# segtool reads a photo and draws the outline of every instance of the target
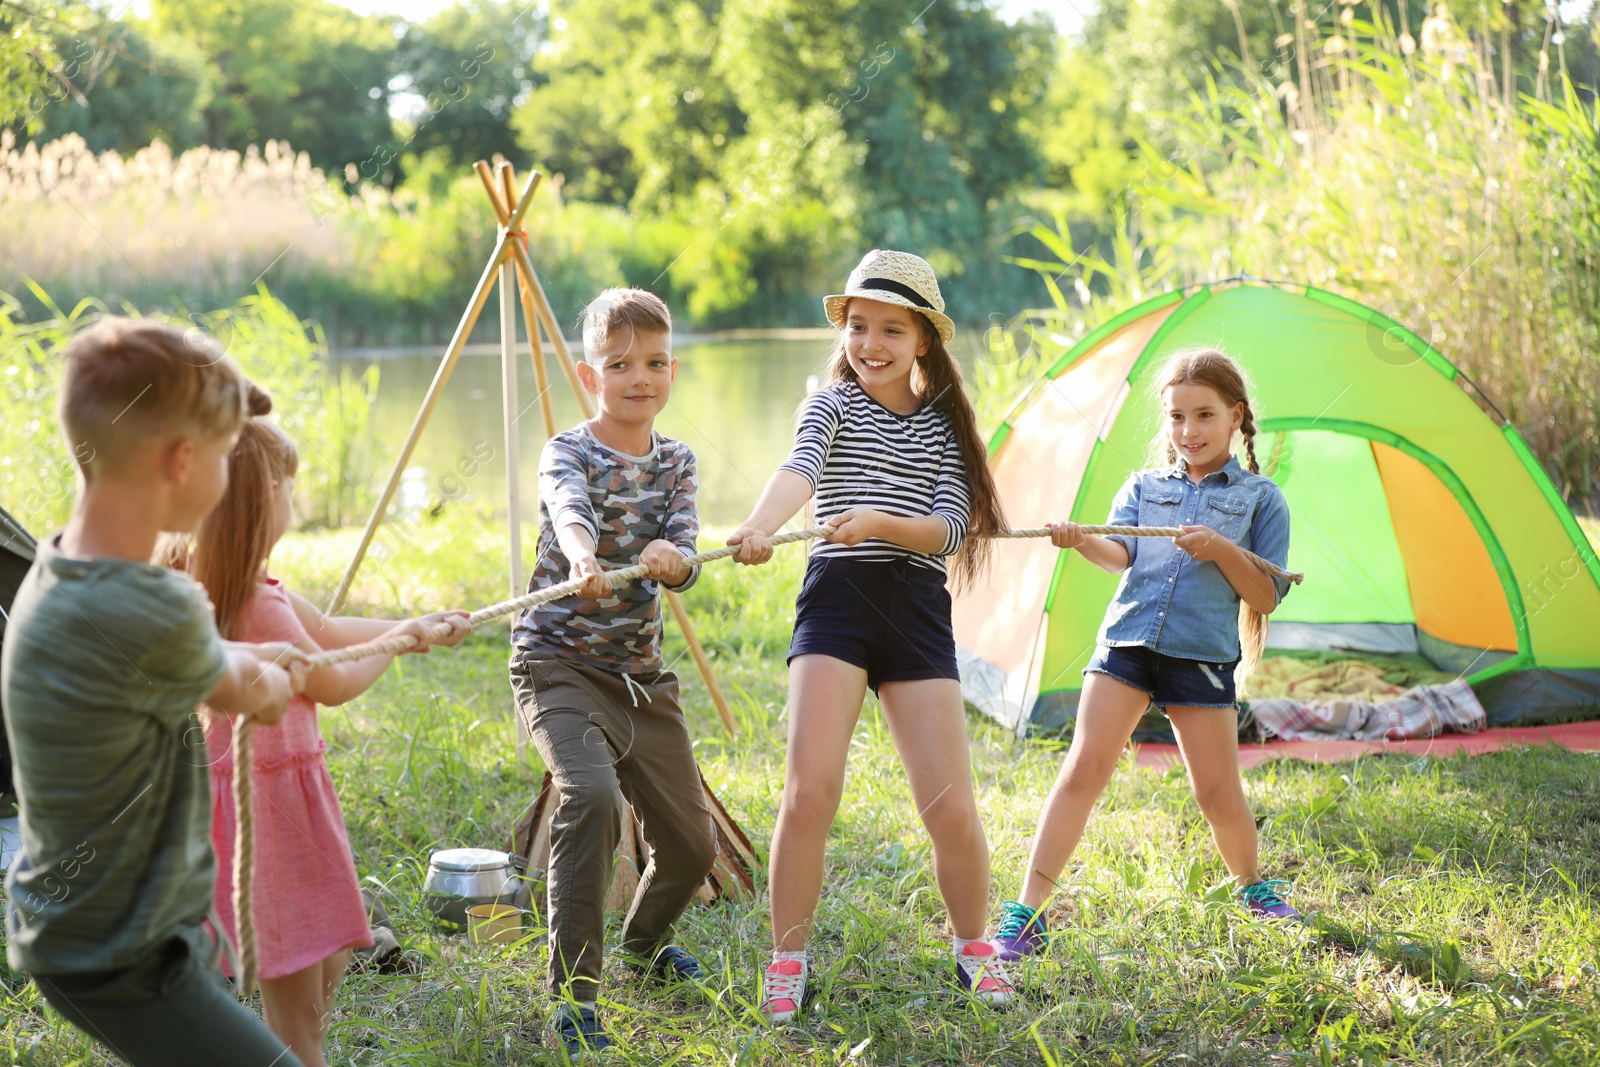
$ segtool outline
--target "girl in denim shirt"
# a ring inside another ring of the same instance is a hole
[[[1255,427],[1243,373],[1229,357],[1213,349],[1177,353],[1156,380],[1166,424],[1157,442],[1168,465],[1132,474],[1116,498],[1108,524],[1183,528],[1184,535],[1171,539],[1086,536],[1074,522],[1051,526],[1055,546],[1074,549],[1105,571],[1124,574],[1098,636],[1097,649],[1088,666],[1072,744],[1039,819],[1020,899],[1005,901],[996,943],[1003,959],[1014,960],[1043,948],[1046,928],[1042,907],[1084,832],[1089,811],[1103,792],[1140,717],[1151,703],[1164,708],[1172,723],[1200,805],[1244,904],[1252,914],[1288,919],[1299,915],[1281,896],[1288,884],[1258,876],[1256,827],[1237,770],[1236,689],[1259,661],[1269,615],[1290,585],[1261,571],[1240,551],[1245,547],[1281,567],[1287,562],[1290,517],[1280,489],[1258,471],[1253,442]],[[1241,435],[1249,471],[1243,470],[1231,450],[1235,433]]]

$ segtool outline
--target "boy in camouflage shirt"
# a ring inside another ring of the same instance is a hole
[[[586,579],[582,593],[527,610],[515,624],[510,672],[521,714],[554,780],[549,892],[549,992],[564,1003],[551,1020],[550,1041],[572,1055],[602,1051],[612,1043],[595,1013],[603,956],[604,910],[620,828],[619,790],[640,817],[652,852],[623,928],[623,949],[635,967],[662,981],[697,980],[703,976],[696,958],[668,943],[672,925],[703,884],[714,860],[715,832],[678,698],[678,679],[662,665],[660,588],[686,589],[698,575],[684,560],[694,553],[697,532],[695,459],[688,446],[655,433],[652,422],[667,402],[677,363],[670,351],[670,315],[660,299],[640,290],[612,289],[599,295],[584,312],[584,361],[577,370],[584,387],[599,399],[597,416],[550,439],[541,456],[539,561],[529,583],[530,592],[570,579]],[[645,563],[651,577],[612,588],[601,562],[610,567]]]

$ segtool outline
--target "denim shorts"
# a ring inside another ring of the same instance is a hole
[[[1103,674],[1149,695],[1153,704],[1164,709],[1173,706],[1182,707],[1231,708],[1236,706],[1234,671],[1239,661],[1227,663],[1213,663],[1167,656],[1144,646],[1098,646],[1085,671]]]
[[[883,682],[937,678],[959,679],[951,619],[951,601],[942,572],[912,563],[909,559],[873,560],[812,556],[796,605],[796,621],[788,659],[811,654],[826,655],[865,669],[874,694]]]

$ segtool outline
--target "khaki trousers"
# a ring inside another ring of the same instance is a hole
[[[715,858],[715,831],[678,699],[678,679],[668,671],[627,677],[579,661],[514,652],[510,674],[518,705],[533,741],[552,774],[554,795],[548,889],[550,951],[549,986],[552,995],[592,1002],[599,991],[604,945],[604,901],[611,884],[621,819],[619,792],[639,816],[651,854],[623,927],[623,951],[648,960],[670,937],[671,927],[704,882]]]

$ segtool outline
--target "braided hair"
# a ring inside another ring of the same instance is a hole
[[[1155,378],[1154,393],[1160,399],[1173,386],[1188,384],[1204,386],[1214,390],[1227,408],[1242,408],[1242,419],[1239,429],[1247,467],[1252,473],[1261,474],[1255,450],[1256,416],[1250,401],[1248,381],[1243,371],[1233,359],[1216,348],[1195,348],[1183,350],[1173,355]],[[1245,683],[1258,664],[1265,646],[1267,618],[1241,598],[1239,608],[1241,658],[1234,674],[1239,695],[1244,696]],[[1166,465],[1175,465],[1179,459],[1176,450],[1164,428],[1153,443],[1153,450]]]

